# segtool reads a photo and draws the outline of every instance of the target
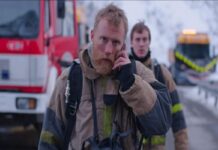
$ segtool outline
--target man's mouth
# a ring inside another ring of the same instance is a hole
[[[100,62],[104,62],[113,64],[113,62],[109,59],[104,58],[100,60],[102,61]]]
[[[140,50],[139,53],[140,55],[141,53],[141,55],[145,53],[144,50]]]

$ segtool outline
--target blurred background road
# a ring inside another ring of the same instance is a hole
[[[198,90],[197,87],[192,87],[180,86],[178,88],[184,108],[184,112],[187,123],[188,128],[189,142],[189,150],[217,150],[218,144],[217,140],[218,138],[218,115],[216,114],[217,108],[214,107],[214,105],[209,103],[209,101],[213,101],[212,97],[206,100],[204,97],[205,93],[198,94]],[[36,150],[38,141],[39,133],[33,126],[34,125],[30,125],[25,127],[20,126],[14,127],[0,128],[0,150]],[[173,138],[171,132],[168,132],[167,137],[167,150],[174,150]]]

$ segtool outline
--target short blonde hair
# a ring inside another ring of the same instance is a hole
[[[95,18],[94,29],[96,28],[101,19],[105,18],[111,23],[115,26],[116,26],[120,25],[121,21],[123,22],[125,31],[125,37],[126,37],[128,30],[128,20],[123,10],[113,4],[110,4],[108,5],[104,8],[100,10],[99,11],[96,16]]]

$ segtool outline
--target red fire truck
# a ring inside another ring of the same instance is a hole
[[[76,12],[76,4],[75,0],[17,0],[9,1],[5,0],[0,2],[0,60],[0,124],[17,121],[24,124],[31,123],[38,125],[42,122],[44,113],[47,105],[57,77],[61,72],[63,65],[69,64],[74,59],[77,57],[78,43],[78,38]]]

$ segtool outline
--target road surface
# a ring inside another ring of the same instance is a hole
[[[218,141],[217,143],[218,136],[218,110],[216,111],[217,115],[214,115],[211,110],[206,107],[192,98],[196,99],[196,95],[192,95],[191,87],[180,87],[178,88],[181,98],[182,102],[184,105],[184,112],[188,128],[189,142],[189,150],[218,150]],[[0,127],[0,149],[7,150],[36,150],[37,148],[38,139],[39,135],[32,125],[25,128],[21,127],[10,128],[10,132],[6,132],[6,130]],[[167,150],[174,150],[173,140],[171,131],[167,136]]]
[[[218,141],[217,143],[218,135],[218,110],[216,111],[217,113],[216,114],[212,113],[215,111],[211,111],[211,108],[213,109],[217,109],[218,108],[213,108],[206,107],[206,101],[205,99],[205,103],[200,103],[196,101],[196,97],[192,97],[196,94],[192,93],[192,88],[194,87],[180,87],[178,88],[180,95],[181,99],[184,106],[184,113],[185,115],[188,128],[189,144],[189,150],[217,150],[218,148]],[[167,146],[167,150],[174,150],[174,148],[172,136],[172,132],[168,132]]]

